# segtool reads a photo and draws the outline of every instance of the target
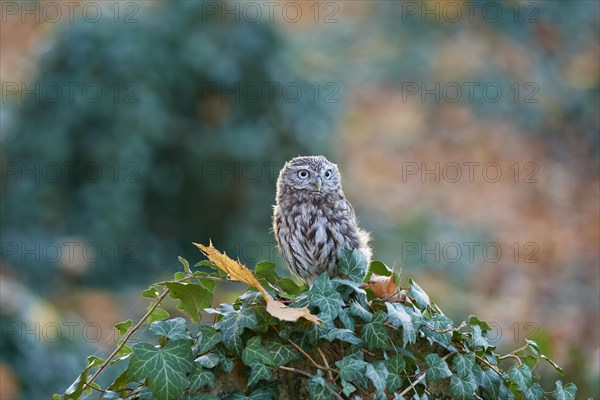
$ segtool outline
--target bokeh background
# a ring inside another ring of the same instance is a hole
[[[566,370],[563,380],[577,383],[580,398],[600,395],[600,199],[599,166],[600,4],[596,1],[354,1],[350,2],[56,1],[2,1],[0,54],[2,190],[0,288],[2,335],[0,345],[0,399],[46,399],[70,385],[89,354],[106,355],[116,344],[112,323],[142,315],[147,305],[138,295],[145,286],[177,271],[179,254],[194,262],[202,259],[190,242],[212,242],[251,266],[263,259],[273,260],[287,273],[269,232],[276,175],[285,160],[300,154],[324,154],[341,167],[346,192],[365,228],[372,232],[375,257],[415,278],[455,322],[474,314],[492,323],[500,351],[511,351],[531,337]],[[222,290],[219,301],[229,301],[237,294]],[[546,386],[559,377],[547,369]]]

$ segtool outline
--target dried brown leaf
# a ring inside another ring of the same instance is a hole
[[[372,274],[369,283],[362,285],[363,288],[367,289],[371,289],[377,298],[384,299],[391,302],[404,302],[407,296],[403,293],[399,293],[399,288],[398,284],[394,281],[394,274],[387,276],[383,276],[375,274]]]
[[[305,307],[301,308],[295,308],[289,307],[278,301],[268,294],[255,276],[254,273],[241,263],[230,258],[225,254],[216,249],[210,241],[209,246],[196,243],[192,243],[199,248],[208,258],[212,262],[223,271],[227,273],[232,280],[241,282],[250,285],[259,291],[267,303],[266,311],[279,320],[296,322],[299,318],[304,318],[314,323],[322,322]]]

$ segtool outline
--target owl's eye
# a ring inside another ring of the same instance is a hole
[[[327,179],[329,179],[332,175],[332,171],[329,169],[325,171],[324,177]]]
[[[307,170],[303,169],[301,170],[299,170],[297,174],[300,179],[307,179],[309,175],[309,172]]]

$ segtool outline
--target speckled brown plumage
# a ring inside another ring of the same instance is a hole
[[[339,256],[342,249],[357,249],[363,253],[368,263],[372,253],[368,245],[369,235],[358,227],[354,210],[343,193],[340,175],[337,166],[322,156],[305,156],[295,158],[287,162],[280,172],[277,184],[276,203],[274,207],[273,229],[279,248],[287,262],[291,272],[309,285],[323,272],[327,271],[331,277],[336,275]]]

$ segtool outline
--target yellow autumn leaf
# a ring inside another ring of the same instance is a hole
[[[253,287],[259,291],[267,303],[266,311],[274,317],[281,320],[294,322],[300,318],[304,318],[314,323],[322,322],[305,307],[301,308],[295,308],[289,307],[270,296],[262,286],[252,271],[238,261],[233,260],[226,255],[215,248],[210,241],[209,246],[196,243],[192,243],[199,248],[208,258],[212,262],[223,271],[228,274],[232,280],[244,283]]]

